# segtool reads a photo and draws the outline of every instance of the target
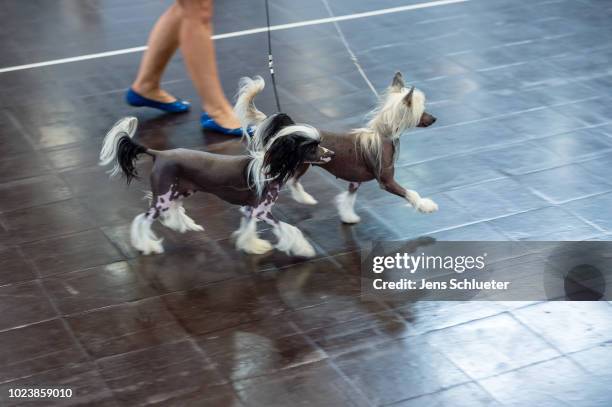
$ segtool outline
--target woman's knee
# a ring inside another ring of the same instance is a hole
[[[183,19],[188,20],[196,20],[203,24],[210,24],[213,14],[213,0],[177,0],[177,3],[181,11],[181,15]]]

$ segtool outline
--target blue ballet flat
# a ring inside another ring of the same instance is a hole
[[[137,107],[149,107],[154,108],[170,113],[178,113],[187,112],[190,108],[190,103],[187,101],[179,99],[173,102],[167,103],[159,102],[142,96],[130,88],[127,92],[125,98],[126,101],[129,105]]]
[[[232,129],[221,126],[205,112],[201,114],[200,123],[203,130],[207,131],[211,131],[227,135],[236,136],[240,137],[243,133],[242,128],[234,128]],[[253,128],[249,127],[247,130],[248,135],[252,136],[254,132]]]

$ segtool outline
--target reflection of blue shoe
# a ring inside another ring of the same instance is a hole
[[[140,107],[144,106],[154,108],[170,113],[178,113],[187,112],[190,107],[190,102],[179,99],[173,102],[167,103],[160,102],[150,99],[144,97],[137,93],[131,88],[126,93],[125,99],[128,104],[132,106]]]
[[[201,114],[200,123],[203,130],[216,132],[227,135],[236,136],[243,136],[242,128],[236,128],[232,129],[223,127],[216,122],[205,112]],[[254,132],[253,128],[249,128],[247,132],[251,137]]]

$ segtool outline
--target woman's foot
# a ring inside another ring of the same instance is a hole
[[[200,120],[201,128],[206,131],[210,131],[226,135],[237,136],[242,136],[243,132],[242,128],[240,126],[231,128],[220,125],[217,121],[212,118],[208,113],[204,112],[201,116]]]
[[[231,107],[229,110],[215,112],[217,111],[203,109],[206,115],[220,126],[231,129],[240,128],[241,125],[238,119]]]
[[[127,92],[125,98],[127,103],[132,106],[140,107],[144,106],[154,108],[171,113],[178,113],[187,112],[191,106],[189,102],[174,97],[163,90],[159,89],[146,92],[142,92],[137,88],[132,87]]]
[[[160,88],[154,88],[152,89],[148,88],[144,88],[140,86],[136,85],[132,85],[131,89],[136,92],[140,95],[146,98],[162,103],[173,103],[179,99],[170,94],[164,90]]]
[[[216,110],[207,111],[205,110],[201,117],[200,123],[203,130],[207,131],[211,131],[223,134],[235,136],[241,136],[243,133],[240,123],[232,108],[230,107],[225,109],[214,111]],[[247,134],[252,135],[253,131],[251,128],[247,129]]]

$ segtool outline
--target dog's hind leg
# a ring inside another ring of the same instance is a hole
[[[191,218],[187,215],[183,206],[183,199],[187,198],[195,193],[195,191],[187,191],[181,192],[177,191],[175,185],[172,185],[169,191],[162,196],[158,196],[154,206],[163,208],[162,209],[160,220],[163,225],[178,232],[183,233],[187,231],[204,231],[203,227],[199,225]]]
[[[360,222],[361,218],[355,213],[354,208],[358,188],[360,187],[360,183],[354,182],[350,182],[348,191],[346,191],[336,196],[335,202],[339,213],[340,218],[343,223],[354,224]]]
[[[236,248],[252,254],[262,254],[271,250],[272,246],[268,241],[259,238],[257,234],[257,223],[258,219],[253,215],[253,208],[248,206],[242,206],[241,211],[242,215],[239,229],[235,231],[232,235],[236,240]]]
[[[310,205],[314,205],[318,203],[316,199],[313,196],[306,192],[302,185],[299,181],[300,177],[307,171],[310,165],[308,164],[304,164],[293,177],[288,182],[288,186],[290,190],[292,198],[297,202],[304,204]]]
[[[350,182],[348,191],[346,191],[336,196],[335,200],[336,206],[338,210],[341,221],[344,223],[352,224],[360,222],[361,218],[356,214],[354,210],[354,206],[356,199],[357,195],[357,191],[360,186],[360,183],[354,182]]]
[[[164,225],[172,229],[182,232],[189,230],[201,231],[203,228],[195,223],[192,219],[185,214],[185,210],[182,206],[182,200],[194,192],[190,191],[179,192],[176,177],[171,169],[163,168],[156,172],[154,171],[151,176],[151,184],[152,190],[149,210],[145,213],[137,216],[133,221],[131,227],[131,240],[132,246],[146,255],[153,253],[163,253],[162,239],[155,234],[152,229],[152,225],[154,221],[159,219]]]
[[[131,243],[134,248],[146,255],[153,253],[163,253],[162,239],[157,237],[151,227],[154,221],[159,217],[159,213],[155,207],[151,207],[147,212],[136,216],[132,222],[130,231],[131,237]]]
[[[156,194],[159,190],[159,186],[153,183],[154,191],[150,197],[150,209],[144,214],[138,215],[133,221],[131,227],[131,240],[133,247],[147,255],[153,253],[163,253],[162,239],[157,237],[152,228],[152,224],[158,219],[165,225],[174,229],[180,225],[182,220],[177,215],[178,210],[175,203],[177,195],[176,191],[176,187],[173,183],[168,189],[167,192],[161,195]]]

